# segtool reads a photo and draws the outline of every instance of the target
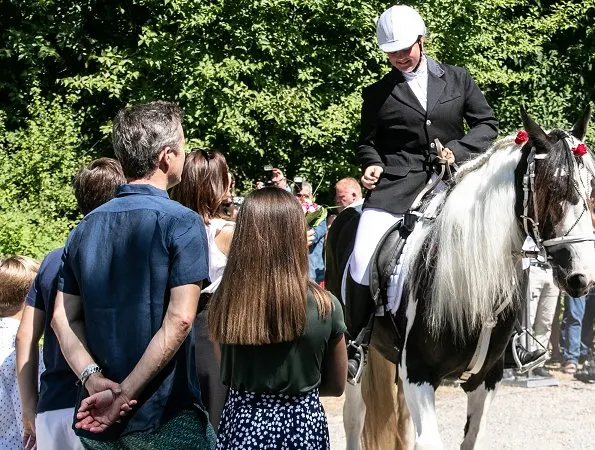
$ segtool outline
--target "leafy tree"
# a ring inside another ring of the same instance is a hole
[[[251,188],[253,180],[262,177],[265,163],[280,167],[290,176],[301,174],[315,185],[322,179],[319,200],[331,202],[331,186],[338,178],[359,173],[354,149],[358,131],[361,88],[380,78],[389,68],[375,41],[375,18],[393,2],[374,0],[252,0],[128,0],[120,3],[95,0],[4,0],[0,5],[0,109],[5,111],[5,133],[26,133],[38,118],[29,106],[31,86],[38,86],[38,101],[54,105],[54,96],[70,99],[53,113],[75,117],[76,141],[66,138],[65,145],[75,155],[111,155],[109,136],[111,119],[120,107],[161,98],[179,102],[186,112],[185,129],[190,145],[218,148],[225,153],[243,191]],[[595,83],[593,68],[595,49],[595,1],[511,0],[427,0],[413,4],[425,18],[430,32],[427,49],[438,61],[467,67],[495,109],[503,134],[520,128],[519,105],[524,102],[533,116],[547,127],[566,126],[591,97]],[[45,150],[45,141],[30,143],[30,148]],[[58,231],[52,242],[60,240]]]
[[[69,101],[57,97],[50,102],[43,101],[37,88],[30,95],[29,113],[30,118],[22,129],[15,131],[7,131],[4,125],[5,115],[0,113],[0,255],[18,253],[40,258],[51,249],[61,246],[65,240],[69,230],[78,218],[76,202],[71,188],[72,178],[86,157],[79,151],[80,142],[79,129],[81,120],[74,115]]]

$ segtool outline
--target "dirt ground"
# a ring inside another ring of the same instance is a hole
[[[537,387],[530,388],[506,386],[501,387],[488,414],[487,449],[501,450],[508,449],[538,450],[545,449],[595,449],[595,384],[586,384],[575,380],[570,376],[555,371],[551,372],[559,382],[559,386]],[[445,449],[458,449],[463,437],[463,430],[466,419],[466,396],[460,388],[440,387],[437,392],[436,403],[439,427]],[[343,397],[322,399],[328,418],[331,437],[331,449],[345,449],[345,434],[343,429],[342,416]]]

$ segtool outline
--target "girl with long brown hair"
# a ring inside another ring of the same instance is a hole
[[[238,216],[227,263],[220,286],[209,305],[208,324],[212,339],[221,345],[221,379],[230,389],[219,428],[218,449],[235,449],[250,441],[250,448],[329,448],[328,428],[319,395],[341,395],[344,389],[347,367],[342,307],[337,299],[308,279],[308,252],[305,237],[307,226],[301,206],[289,192],[272,187],[254,191],[246,197]]]
[[[234,207],[231,201],[231,179],[225,157],[221,152],[213,150],[193,149],[186,157],[180,183],[171,190],[170,196],[185,206],[199,213],[205,222],[209,243],[209,278],[211,283],[202,290],[198,311],[193,330],[193,336],[195,343],[195,365],[200,384],[202,400],[209,413],[211,423],[216,431],[227,394],[227,388],[221,383],[219,367],[213,349],[213,344],[209,340],[206,322],[206,306],[210,298],[218,287],[225,267],[235,223],[234,218]]]

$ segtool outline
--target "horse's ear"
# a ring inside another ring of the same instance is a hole
[[[551,144],[547,135],[539,125],[534,121],[529,116],[525,108],[522,105],[520,110],[524,128],[533,144],[535,147],[537,153],[543,153],[548,152],[551,147]]]
[[[573,136],[583,142],[587,132],[587,128],[591,117],[591,105],[588,103],[581,117],[577,122],[573,125],[571,133]]]

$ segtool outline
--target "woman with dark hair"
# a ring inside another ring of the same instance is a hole
[[[220,286],[209,305],[208,325],[212,339],[221,345],[221,379],[230,388],[219,428],[218,449],[255,448],[304,448],[329,449],[329,439],[326,418],[318,395],[340,396],[344,390],[347,366],[342,307],[338,300],[310,280],[308,274],[308,251],[304,241],[307,226],[301,206],[291,194],[281,189],[271,187],[254,191],[246,197],[238,216],[227,263]]]
[[[202,290],[198,311],[195,321],[194,332],[196,367],[201,389],[202,399],[209,413],[211,423],[216,431],[227,394],[227,388],[220,382],[219,366],[216,360],[212,344],[209,340],[206,323],[206,304],[219,285],[226,263],[235,223],[233,218],[235,214],[230,191],[231,179],[225,157],[218,151],[212,151],[193,149],[186,157],[180,183],[171,190],[171,198],[200,214],[205,222],[209,244],[209,278],[211,283]]]

